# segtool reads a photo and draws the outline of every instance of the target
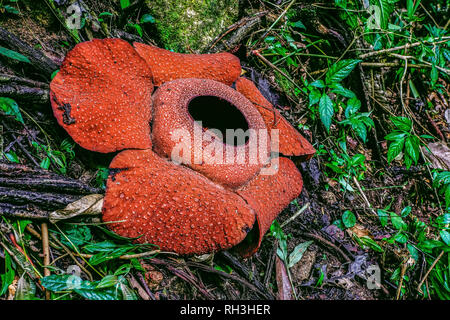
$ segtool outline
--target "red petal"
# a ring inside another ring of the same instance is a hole
[[[243,256],[250,256],[258,249],[264,235],[270,227],[273,221],[286,206],[301,193],[303,182],[301,175],[293,162],[289,158],[280,157],[272,159],[271,168],[276,171],[268,171],[265,173],[274,173],[265,175],[261,173],[247,183],[244,187],[237,190],[238,194],[243,197],[254,210],[257,216],[258,228],[254,228],[257,233],[256,239],[249,238],[250,241],[244,241],[237,248]]]
[[[81,43],[75,46],[67,55],[59,71],[50,84],[51,94],[51,102],[54,114],[60,124],[78,144],[87,149],[99,152],[112,152],[128,148],[151,148],[149,121],[151,116],[151,94],[153,90],[152,73],[147,65],[129,43],[119,39],[108,39],[100,40],[96,39],[91,41]]]
[[[112,171],[107,183],[107,189],[103,209],[103,221],[108,222],[117,221],[108,225],[113,231],[122,236],[129,237],[143,236],[136,241],[142,243],[151,243],[159,246],[164,251],[172,251],[182,254],[201,254],[230,248],[244,239],[248,231],[252,228],[255,218],[254,212],[241,197],[219,186],[192,170],[172,163],[161,158],[150,150],[128,150],[122,152],[114,158],[110,167]]]
[[[265,98],[256,87],[253,82],[245,78],[241,77],[236,82],[236,89],[251,101],[259,111],[263,117],[266,124],[269,129],[279,129],[279,152],[284,155],[291,156],[302,156],[303,161],[311,158],[315,152],[315,150],[312,146],[272,105]]]
[[[238,78],[241,72],[240,60],[235,56],[229,53],[203,54],[184,54],[176,53],[153,46],[135,42],[134,46],[137,52],[141,55],[151,68],[153,73],[155,86],[159,86],[163,83],[182,78],[191,78],[212,79],[230,85]]]

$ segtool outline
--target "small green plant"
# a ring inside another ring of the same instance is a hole
[[[5,0],[3,4],[3,2],[0,2],[0,13],[4,13],[4,12],[17,15],[19,14],[19,12],[16,7],[12,6],[19,0]]]
[[[75,143],[66,139],[61,142],[59,150],[54,150],[48,145],[44,145],[39,143],[35,141],[31,142],[33,147],[36,155],[41,158],[40,167],[44,169],[49,169],[51,164],[53,164],[55,168],[59,173],[64,174],[67,172],[67,165],[75,156],[73,149],[75,147]]]
[[[391,142],[388,149],[387,158],[389,164],[396,158],[403,159],[407,169],[409,169],[414,162],[416,166],[420,156],[420,148],[421,142],[418,136],[413,133],[413,125],[411,119],[404,117],[390,117],[391,121],[396,129],[389,134],[384,138]],[[422,135],[419,137],[427,139],[433,138],[432,136]]]
[[[309,98],[309,107],[312,108],[318,105],[318,113],[321,120],[327,131],[329,132],[332,122],[335,110],[342,103],[344,99],[351,99],[347,104],[346,115],[352,128],[357,128],[360,136],[361,132],[361,127],[364,126],[364,130],[367,125],[372,126],[374,122],[369,122],[360,118],[356,119],[356,113],[359,109],[361,104],[352,91],[343,87],[341,83],[350,73],[361,60],[351,59],[342,60],[332,65],[328,70],[325,76],[325,81],[319,79],[308,84],[305,80],[305,83]],[[333,101],[330,97],[330,93],[336,94],[337,100]],[[364,119],[368,117],[370,114],[365,114]],[[347,124],[345,121],[343,124]]]
[[[330,155],[329,162],[324,164],[333,171],[337,175],[331,179],[333,179],[339,182],[344,191],[346,190],[351,192],[355,191],[351,185],[351,180],[354,177],[359,181],[364,178],[364,174],[367,169],[364,163],[366,159],[363,154],[356,154],[352,156],[348,155],[344,146],[342,153],[338,154],[334,150],[330,150],[329,155]],[[341,144],[341,149],[344,144]]]

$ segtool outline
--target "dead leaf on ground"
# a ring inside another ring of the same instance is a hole
[[[96,215],[101,214],[103,203],[103,195],[99,194],[92,194],[83,197],[75,202],[68,204],[65,208],[54,211],[49,214],[49,218],[50,222],[54,223],[58,221],[75,217],[81,215]]]
[[[422,150],[429,159],[433,168],[437,169],[441,169],[445,170],[450,171],[450,148],[445,144],[441,142],[436,142],[432,143],[428,143],[427,147],[422,147]]]

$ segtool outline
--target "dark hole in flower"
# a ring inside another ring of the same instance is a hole
[[[222,142],[236,146],[245,144],[249,141],[248,131],[249,127],[246,119],[242,113],[232,104],[228,101],[215,96],[200,96],[192,99],[188,106],[188,110],[194,121],[201,121],[204,129],[215,129],[221,131],[224,141]],[[227,129],[231,129],[235,131],[228,132],[229,135],[231,132],[231,139],[227,138]]]

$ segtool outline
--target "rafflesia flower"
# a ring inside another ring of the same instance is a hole
[[[113,231],[122,236],[137,238],[136,242],[156,244],[163,250],[186,254],[202,254],[235,247],[243,256],[249,256],[257,250],[265,233],[281,210],[300,194],[303,184],[301,175],[291,159],[277,155],[297,156],[307,161],[316,151],[262,95],[249,79],[239,78],[241,71],[239,58],[227,53],[200,55],[180,54],[139,43],[132,45],[120,39],[103,39],[81,43],[68,53],[59,71],[50,84],[52,109],[58,122],[80,146],[89,150],[105,153],[119,152],[111,162],[103,208],[103,219]],[[235,134],[231,140],[223,138],[231,128]]]

